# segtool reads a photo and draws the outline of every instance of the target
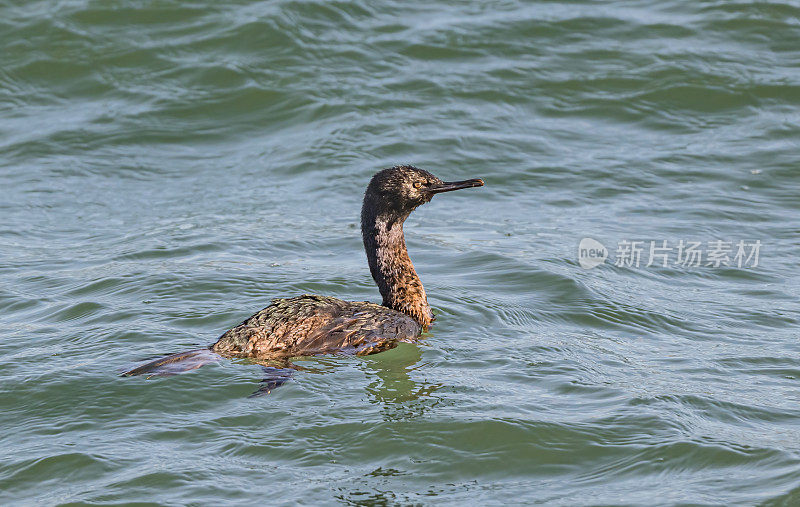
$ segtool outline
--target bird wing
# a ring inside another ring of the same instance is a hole
[[[364,355],[379,352],[396,346],[398,341],[408,341],[419,334],[419,325],[408,316],[382,306],[364,302],[350,302],[328,297],[306,295],[293,298],[274,300],[271,305],[250,317],[241,324],[225,333],[211,348],[222,355],[244,357],[284,357],[312,355],[336,352]]]

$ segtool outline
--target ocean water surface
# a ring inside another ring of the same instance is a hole
[[[4,505],[120,504],[199,505],[305,504],[794,505],[800,504],[800,6],[795,1],[405,1],[7,0],[0,3],[0,453],[0,502]],[[447,180],[483,177],[486,187],[440,196],[414,213],[405,225],[409,250],[438,318],[435,327],[420,342],[368,357],[307,357],[293,380],[265,397],[248,398],[264,374],[254,363],[224,360],[187,374],[162,379],[121,378],[118,373],[149,358],[208,344],[275,298],[310,293],[379,302],[360,242],[359,211],[364,189],[374,171],[399,163],[415,164]],[[606,249],[607,259],[592,269],[582,267],[578,244],[590,237]],[[687,263],[686,247],[696,242],[701,257]]]

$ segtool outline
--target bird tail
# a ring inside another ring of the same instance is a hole
[[[169,355],[147,363],[123,373],[121,376],[136,376],[146,374],[149,376],[170,376],[197,369],[205,365],[215,361],[222,357],[207,348],[202,348]]]

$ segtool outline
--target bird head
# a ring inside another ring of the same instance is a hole
[[[365,203],[369,200],[371,205],[378,209],[374,211],[388,211],[407,216],[412,211],[421,205],[427,203],[437,194],[467,188],[484,186],[484,182],[480,179],[472,179],[460,181],[446,182],[440,179],[429,172],[409,165],[401,165],[382,170],[374,175],[369,184],[365,196]]]

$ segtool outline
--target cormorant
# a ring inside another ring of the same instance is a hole
[[[270,305],[226,332],[210,347],[166,356],[128,371],[122,375],[169,375],[198,368],[220,357],[286,361],[293,357],[338,353],[365,355],[380,352],[394,347],[400,342],[412,341],[429,328],[434,319],[422,284],[408,255],[404,238],[403,223],[413,210],[431,200],[435,194],[484,185],[480,178],[446,183],[429,172],[409,165],[401,165],[382,170],[373,176],[365,192],[361,214],[362,236],[370,270],[383,298],[381,305],[367,302],[352,302],[324,296],[308,295],[273,300]],[[272,388],[284,382],[272,382]]]

